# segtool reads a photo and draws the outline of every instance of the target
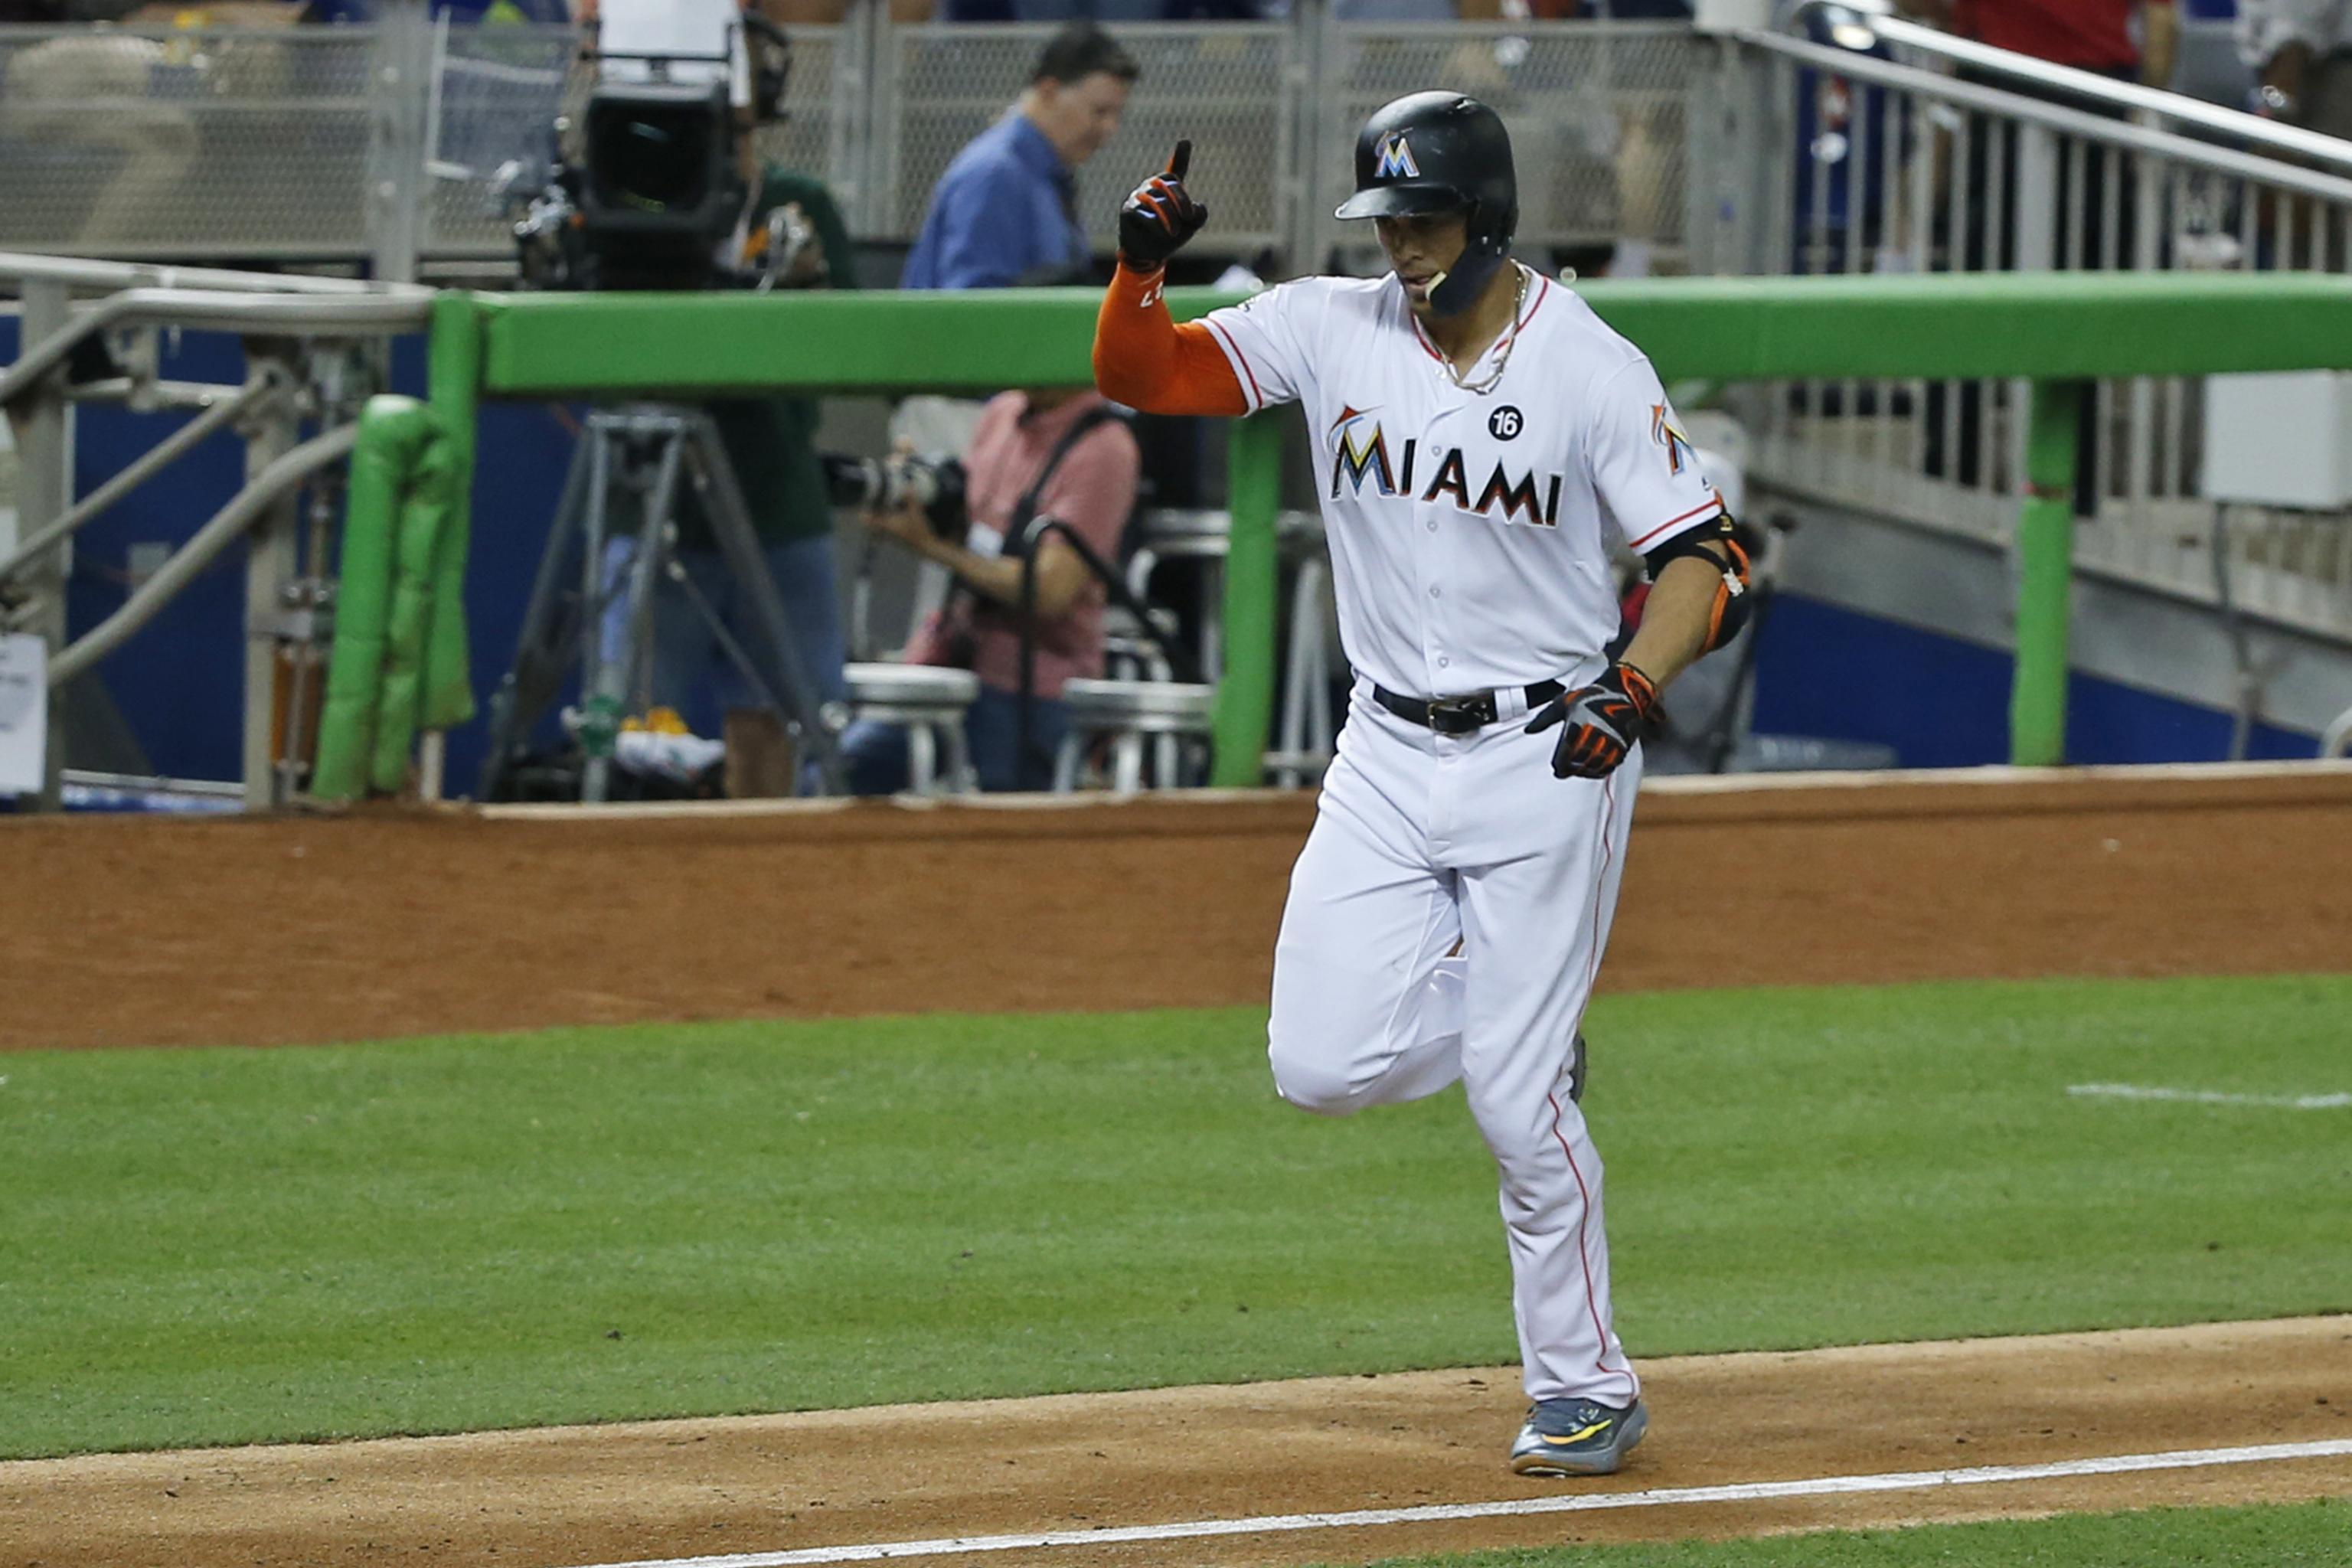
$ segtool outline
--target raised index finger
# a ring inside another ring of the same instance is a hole
[[[1185,176],[1188,170],[1192,148],[1192,142],[1188,138],[1178,141],[1166,170],[1169,178],[1181,182]]]

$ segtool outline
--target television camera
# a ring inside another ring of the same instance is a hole
[[[553,163],[509,164],[499,185],[507,207],[521,211],[514,227],[524,286],[542,289],[688,289],[787,287],[822,278],[823,252],[814,227],[795,206],[770,213],[759,236],[744,232],[758,176],[750,140],[757,125],[782,121],[791,64],[790,41],[782,27],[729,0],[604,0],[588,47],[595,76],[583,106],[555,122]]]

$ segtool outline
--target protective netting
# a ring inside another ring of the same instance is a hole
[[[1683,245],[1685,233],[1685,113],[1697,46],[1686,26],[1591,22],[1539,27],[1453,25],[1327,27],[1320,92],[1309,105],[1310,197],[1321,247],[1363,240],[1362,228],[1330,220],[1329,210],[1352,186],[1352,151],[1356,128],[1379,105],[1408,92],[1438,87],[1469,93],[1498,110],[1511,131],[1521,207],[1518,237],[1530,245],[1600,244],[1632,236],[1668,248]]]
[[[384,239],[402,179],[419,182],[417,250],[425,256],[500,256],[510,245],[499,187],[520,167],[544,163],[557,115],[579,106],[590,79],[567,27],[481,26],[441,30],[421,116],[413,69],[385,69],[376,28],[191,31],[144,37],[120,30],[0,27],[0,247],[102,255],[209,258],[362,256]],[[1212,209],[1203,248],[1238,254],[1276,247],[1296,267],[1318,265],[1331,246],[1363,237],[1328,218],[1349,183],[1349,149],[1361,116],[1392,95],[1437,85],[1487,97],[1510,122],[1517,146],[1525,239],[1537,245],[1641,237],[1670,249],[1682,243],[1685,110],[1696,46],[1685,27],[1615,23],[1359,26],[1295,23],[1132,26],[1118,32],[1144,71],[1118,134],[1077,175],[1077,213],[1098,247],[1111,245],[1119,199],[1182,136],[1195,141],[1195,177]],[[853,25],[795,28],[787,121],[759,132],[761,155],[825,178],[861,237],[906,241],[918,232],[935,182],[960,149],[1010,107],[1052,29],[1015,25]]]
[[[304,256],[355,253],[365,248],[365,194],[369,148],[369,36],[362,30],[187,32],[156,39],[108,29],[0,28],[0,247],[107,256]]]
[[[554,148],[554,121],[583,95],[589,79],[585,68],[576,67],[577,37],[570,27],[515,27],[449,29],[440,66],[428,137],[428,171],[432,178],[424,251],[432,254],[512,252],[511,215],[505,213],[499,188],[509,169],[543,172]]]

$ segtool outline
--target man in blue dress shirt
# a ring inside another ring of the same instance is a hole
[[[1076,20],[1063,28],[1045,45],[1022,97],[1003,117],[962,149],[940,179],[900,282],[908,289],[964,289],[1089,280],[1090,248],[1076,209],[1076,171],[1114,135],[1139,68],[1133,58],[1095,23]]]

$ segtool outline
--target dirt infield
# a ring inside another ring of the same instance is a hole
[[[1309,799],[1255,796],[1072,807],[853,808],[554,819],[451,812],[255,820],[0,820],[0,951],[11,955],[0,1047],[302,1042],[579,1023],[956,1009],[1099,1008],[1262,1003],[1286,871],[1312,818]],[[572,1565],[963,1536],[1166,1524],[1563,1496],[1505,1473],[1499,1452],[1520,1407],[1514,1369],[290,1447],[0,1464],[0,1568],[379,1563]],[[1647,789],[1603,984],[1614,989],[1984,977],[2341,971],[2352,926],[2352,767],[2272,773]],[[1572,1489],[1593,1496],[2352,1437],[2352,1317],[2277,1323],[1646,1363],[1657,1427],[1624,1475]],[[1523,1543],[1732,1534],[2182,1502],[2352,1495],[2352,1455],[1831,1496],[1667,1501],[1601,1510],[932,1555],[923,1562],[1144,1564],[1326,1562]]]
[[[11,1568],[297,1568],[407,1561],[446,1568],[533,1568],[1039,1532],[1725,1486],[2352,1438],[2352,1317],[2212,1327],[1654,1361],[1643,1369],[1656,1425],[1622,1474],[1599,1482],[1535,1482],[1509,1476],[1500,1452],[1520,1410],[1517,1367],[338,1445],[114,1456],[0,1465],[0,1563]],[[926,1555],[920,1563],[1070,1564],[1305,1563],[1496,1546],[1729,1535],[2186,1503],[2289,1500],[2352,1494],[2352,1454],[1840,1496],[1647,1503],[1619,1509]]]
[[[1287,871],[1314,809],[1306,796],[1251,797],[1069,807],[859,807],[778,813],[496,820],[462,813],[215,820],[0,819],[0,950],[12,959],[0,1047],[320,1041],[564,1024],[929,1010],[1084,1009],[1262,1003]],[[1748,788],[1645,788],[1603,984],[1613,989],[2035,975],[2285,972],[2342,968],[2352,927],[2352,767],[2272,773]]]

